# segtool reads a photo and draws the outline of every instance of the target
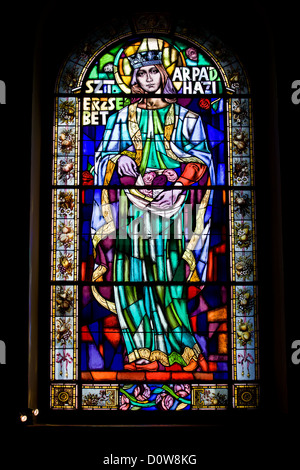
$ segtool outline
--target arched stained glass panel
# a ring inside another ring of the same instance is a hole
[[[118,24],[118,36],[110,37],[108,32],[96,32],[69,57],[62,69],[56,85],[53,148],[51,314],[51,409],[116,410],[196,410],[258,407],[259,396],[255,198],[252,106],[248,80],[241,64],[219,39],[207,33],[189,35],[185,28],[177,25],[172,29],[168,19],[163,16],[155,23],[137,15],[129,26],[125,20]]]

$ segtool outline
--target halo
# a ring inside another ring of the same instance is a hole
[[[183,55],[175,46],[170,44],[166,40],[159,38],[145,37],[135,41],[121,49],[116,56],[114,62],[114,74],[117,84],[123,92],[128,94],[131,93],[130,83],[132,78],[133,68],[129,59],[133,57],[135,54],[150,51],[160,51],[162,54],[162,63],[170,78],[171,78],[176,66],[185,66],[185,60]],[[179,91],[183,83],[179,81],[174,81],[173,85],[176,90]]]

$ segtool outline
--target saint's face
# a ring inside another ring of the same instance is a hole
[[[161,84],[161,77],[160,73],[156,67],[152,65],[148,66],[144,66],[139,69],[137,73],[137,82],[140,87],[147,93],[156,93],[162,91],[160,90]]]

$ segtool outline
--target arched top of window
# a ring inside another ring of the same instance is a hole
[[[133,27],[125,20],[119,20],[115,27],[108,27],[106,31],[101,30],[95,31],[80,44],[69,56],[62,67],[55,88],[55,92],[70,95],[80,93],[85,82],[90,78],[95,79],[114,80],[113,94],[130,93],[128,82],[130,75],[131,64],[125,56],[131,54],[139,48],[142,37],[160,38],[164,42],[157,46],[162,54],[163,62],[169,74],[173,74],[176,68],[177,90],[180,90],[180,75],[190,73],[188,66],[209,68],[209,77],[205,76],[207,72],[194,69],[195,76],[189,76],[187,80],[196,81],[217,81],[219,86],[211,88],[207,84],[203,94],[218,93],[230,95],[244,95],[250,93],[249,82],[243,67],[236,56],[220,38],[207,31],[198,32],[187,30],[186,26],[177,24],[174,30],[167,16],[154,16],[141,15],[134,18]],[[193,43],[199,52],[196,62],[193,58]],[[168,44],[168,37],[172,39],[172,45]],[[198,88],[194,93],[201,93]],[[100,93],[105,93],[102,88]],[[132,50],[129,49],[132,42]],[[115,33],[118,27],[118,34]],[[217,78],[213,75],[217,73]]]

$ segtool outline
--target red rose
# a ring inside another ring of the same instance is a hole
[[[210,100],[206,98],[201,98],[199,101],[199,106],[203,109],[209,109],[210,107]]]
[[[92,174],[89,171],[85,170],[87,171],[83,171],[82,176],[82,184],[85,185],[93,185],[94,183],[94,178]]]

